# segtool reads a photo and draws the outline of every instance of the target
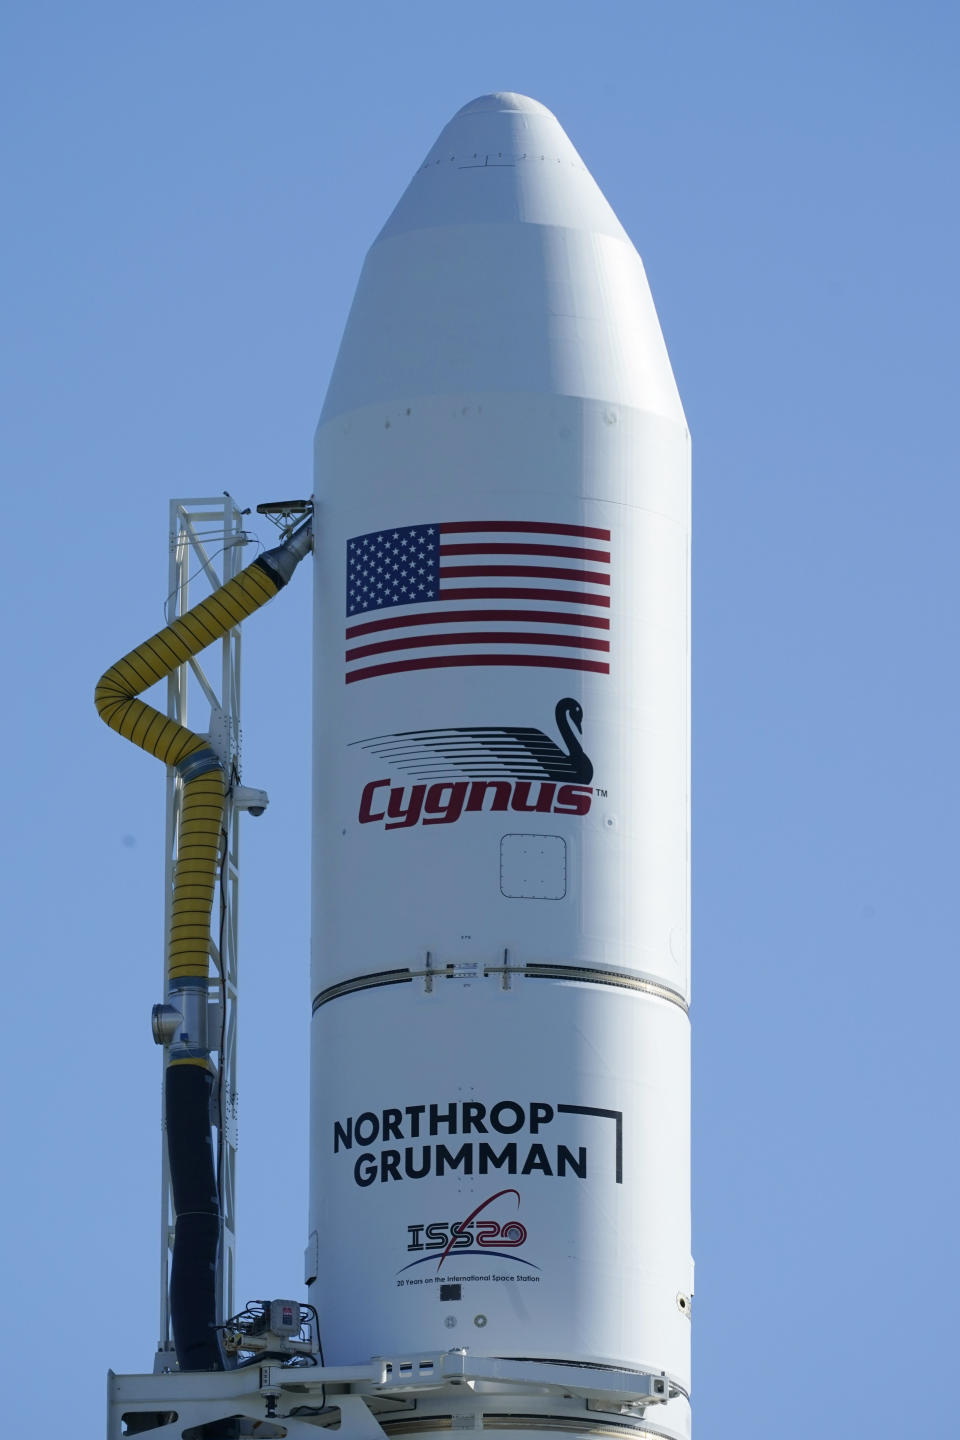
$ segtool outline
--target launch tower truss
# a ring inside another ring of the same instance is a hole
[[[236,626],[211,650],[206,669],[194,658],[174,671],[167,681],[166,715],[187,726],[192,704],[210,706],[209,739],[231,781],[226,799],[219,893],[211,927],[208,1029],[217,1063],[216,1103],[214,1116],[221,1223],[218,1269],[218,1319],[224,1319],[234,1312],[237,1064],[237,933],[239,809],[236,790],[240,767],[241,669],[241,628]],[[167,620],[182,616],[192,605],[234,577],[242,569],[244,548],[249,542],[240,510],[232,496],[170,500]],[[160,1260],[160,1326],[156,1370],[175,1368],[170,1307],[170,1266],[175,1224],[164,1122],[162,1157]],[[177,858],[182,785],[173,768],[168,766],[166,798],[164,954],[168,951],[174,871]],[[170,1052],[164,1049],[164,1068]]]

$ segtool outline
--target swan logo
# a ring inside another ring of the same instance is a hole
[[[577,737],[582,733],[583,713],[581,703],[567,696],[556,703],[555,720],[565,750],[541,730],[531,727],[463,727],[403,732],[352,742],[404,776],[398,783],[390,776],[369,781],[362,790],[358,818],[360,824],[383,822],[386,830],[454,823],[465,813],[495,811],[586,816],[593,797],[593,766]]]

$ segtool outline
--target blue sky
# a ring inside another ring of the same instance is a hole
[[[940,3],[610,3],[448,4],[40,3],[7,6],[0,28],[4,192],[2,405],[7,537],[4,886],[6,893],[5,1323],[20,1370],[5,1413],[10,1427],[61,1400],[78,1440],[103,1434],[104,1371],[149,1369],[155,1344],[159,1065],[147,1022],[161,976],[162,775],[96,721],[91,687],[105,665],[162,622],[168,497],[232,491],[245,504],[309,490],[312,432],[364,252],[443,123],[469,98],[494,88],[526,91],[554,109],[643,254],[694,438],[695,1423],[700,1436],[747,1438],[948,1433],[957,1269],[957,528],[958,11]],[[245,779],[272,792],[268,816],[246,822],[243,849],[240,1296],[299,1293],[305,1227],[309,794],[309,582],[300,575],[278,606],[249,624],[246,643]]]

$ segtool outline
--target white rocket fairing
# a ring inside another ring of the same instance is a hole
[[[676,1395],[649,1430],[688,1433],[691,1268],[689,1231],[689,434],[641,262],[627,235],[552,113],[527,97],[496,93],[465,106],[443,131],[368,254],[316,434],[316,642],[311,1191],[307,1275],[328,1365],[440,1351],[666,1374]]]

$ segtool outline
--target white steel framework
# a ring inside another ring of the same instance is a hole
[[[218,1321],[234,1314],[237,1063],[237,983],[238,811],[232,792],[240,777],[241,629],[234,626],[210,652],[206,670],[193,658],[173,672],[167,683],[167,715],[188,726],[192,703],[210,706],[209,739],[228,775],[218,902],[214,907],[209,948],[210,958],[208,1032],[217,1063],[216,1098],[212,1117],[217,1153],[217,1176],[222,1223],[218,1267]],[[242,567],[244,546],[249,542],[241,512],[232,496],[171,500],[167,618],[172,620],[236,575]],[[163,1119],[160,1257],[160,1335],[155,1367],[158,1372],[176,1368],[170,1316],[169,1281],[175,1219]],[[182,786],[172,767],[168,767],[167,780],[164,893],[165,901],[164,955],[168,949],[174,868],[177,856]]]
[[[379,1358],[354,1366],[300,1367],[266,1362],[226,1371],[153,1376],[108,1374],[108,1440],[146,1432],[160,1440],[199,1440],[208,1436],[258,1436],[265,1440],[313,1440],[326,1429],[335,1429],[343,1440],[382,1440],[443,1430],[497,1431],[496,1440],[533,1440],[532,1432],[564,1434],[571,1440],[690,1440],[687,1397],[662,1372],[597,1370],[588,1367],[470,1356],[465,1349]]]

